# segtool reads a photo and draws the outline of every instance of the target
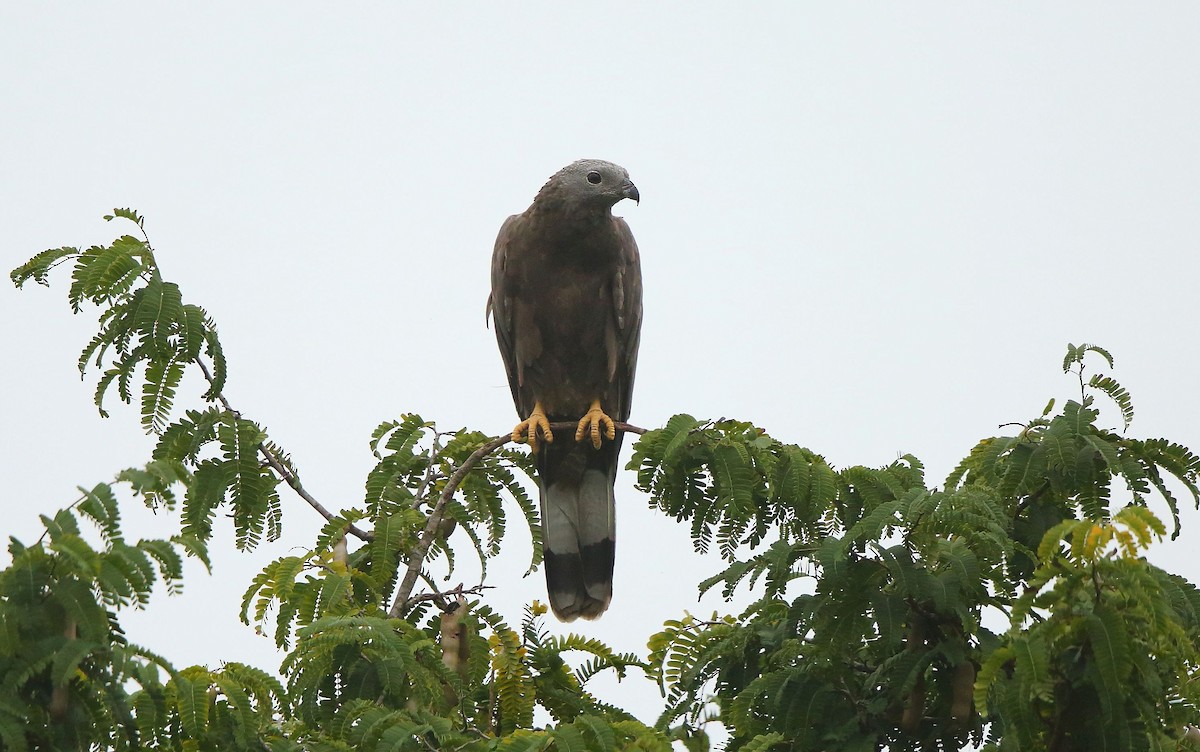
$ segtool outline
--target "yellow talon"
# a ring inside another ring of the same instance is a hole
[[[601,428],[603,424],[604,430],[603,436],[611,440],[615,440],[615,425],[613,420],[602,411],[599,398],[592,401],[592,403],[588,411],[578,423],[575,437],[576,441],[580,441],[590,432],[591,443],[595,449],[599,449],[602,442],[601,435]]]
[[[536,453],[539,449],[539,439],[538,435],[540,431],[544,440],[548,443],[553,441],[553,434],[548,420],[540,402],[537,402],[528,419],[522,421],[515,426],[511,434],[511,439],[515,442],[529,444],[532,451]]]

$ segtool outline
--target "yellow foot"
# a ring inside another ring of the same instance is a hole
[[[549,422],[540,403],[537,402],[528,419],[517,424],[510,435],[514,442],[529,444],[533,452],[537,452],[540,448],[539,431],[546,442],[553,442],[553,436]]]
[[[600,402],[597,398],[592,403],[588,411],[578,423],[575,437],[576,441],[580,441],[590,433],[591,443],[595,449],[599,449],[601,445],[602,427],[603,425],[603,436],[611,440],[615,440],[615,428],[614,421],[601,410]]]

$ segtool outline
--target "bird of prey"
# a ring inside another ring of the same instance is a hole
[[[642,284],[638,249],[627,223],[610,212],[621,199],[641,200],[625,169],[607,161],[580,159],[552,175],[525,212],[509,217],[502,225],[495,244],[491,272],[492,289],[488,304],[520,422],[513,430],[513,440],[528,442],[536,454],[548,595],[553,612],[560,620],[595,619],[605,611],[611,599],[615,540],[614,485],[623,433],[613,425],[628,420],[642,320]],[[553,435],[549,424],[566,421],[578,424],[574,434]]]

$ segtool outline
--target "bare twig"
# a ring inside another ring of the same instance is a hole
[[[319,502],[303,487],[298,478],[287,466],[281,457],[264,444],[260,444],[258,448],[259,452],[273,469],[294,491],[323,517],[328,521],[332,521],[335,515]],[[352,524],[348,523],[346,529],[348,533],[364,541],[371,541],[374,537],[371,532],[365,531]],[[205,379],[212,385],[214,380],[207,366],[198,356],[195,360]],[[218,400],[227,411],[235,415],[240,415],[231,405],[223,393],[218,392],[216,396]]]
[[[409,552],[407,569],[389,612],[389,617],[396,618],[403,613],[409,603],[425,557],[435,538],[447,505],[466,476],[481,460],[512,440],[511,434],[491,438],[470,454],[449,477],[436,503],[431,510],[424,530],[416,546]],[[572,421],[551,423],[551,432],[569,432],[572,439],[578,424]],[[621,431],[638,434],[646,434],[646,429],[616,421],[615,428]]]
[[[447,591],[424,593],[412,596],[409,600],[410,605],[426,601],[435,601],[444,612],[445,611],[450,598],[456,598],[467,595],[481,595],[485,589],[492,589],[496,586],[480,584],[469,587],[460,584],[455,588]]]
[[[437,471],[437,463],[440,453],[442,447],[440,441],[442,434],[435,431],[433,437],[432,443],[429,454],[429,461],[426,468],[426,471],[414,495],[413,508],[417,509],[423,501],[427,488],[441,475]]]

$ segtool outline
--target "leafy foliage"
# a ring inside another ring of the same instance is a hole
[[[85,490],[63,511],[42,518],[46,532],[32,545],[10,541],[11,565],[0,574],[0,750],[60,749],[315,750],[658,750],[709,750],[708,723],[724,724],[730,750],[1041,750],[1171,750],[1189,747],[1200,712],[1200,590],[1144,560],[1146,548],[1166,534],[1166,514],[1180,535],[1179,497],[1200,503],[1200,458],[1179,443],[1126,436],[1134,416],[1132,397],[1113,377],[1084,372],[1098,357],[1112,370],[1112,355],[1096,345],[1070,346],[1062,368],[1078,380],[1080,394],[1004,435],[981,440],[939,488],[928,484],[922,462],[908,454],[883,467],[833,467],[820,455],[737,420],[706,421],[680,414],[636,443],[631,464],[653,507],[689,526],[695,549],[719,555],[722,568],[698,584],[700,592],[751,593],[752,603],[739,614],[681,615],[650,638],[645,660],[579,634],[553,634],[543,622],[546,608],[535,601],[515,628],[482,600],[488,561],[500,551],[514,508],[530,533],[530,572],[542,562],[538,513],[525,488],[533,469],[529,456],[473,430],[444,431],[415,414],[379,424],[368,444],[375,459],[361,504],[332,512],[306,492],[291,456],[223,396],[227,368],[213,321],[162,276],[139,214],[124,208],[109,216],[138,226],[106,247],[49,249],[12,272],[13,282],[47,284],[55,267],[71,264],[70,306],[99,308],[99,333],[85,346],[78,367],[98,369],[97,408],[110,391],[138,406],[141,424],[158,439],[150,461]],[[313,544],[267,564],[245,591],[240,618],[287,650],[279,674],[236,663],[181,668],[124,638],[121,612],[149,606],[156,588],[181,593],[185,555],[211,567],[208,548],[219,519],[229,518],[239,550],[279,536],[285,510],[279,487],[289,489],[326,520]],[[607,671],[624,680],[630,668],[649,675],[663,691],[666,708],[653,728],[594,695],[588,682]],[[122,529],[121,510],[140,500],[173,525],[164,537],[130,542]],[[187,369],[199,371],[208,388],[181,416],[174,410]],[[447,588],[465,550],[479,563],[480,584]],[[1100,423],[1103,407],[1115,408],[1121,430]]]
[[[213,710],[221,729],[203,729],[203,733],[246,742],[240,746],[230,741],[229,748],[249,748],[261,729],[270,724],[284,696],[266,674],[233,664],[207,678],[194,695],[187,687],[200,686],[198,676],[175,672],[161,657],[127,642],[118,619],[121,609],[146,607],[157,582],[176,592],[181,588],[183,551],[206,555],[202,542],[180,538],[126,541],[121,528],[114,486],[100,483],[52,518],[42,517],[46,532],[30,547],[11,540],[12,564],[0,574],[0,673],[4,677],[0,699],[0,738],[5,749],[76,748],[97,744],[114,749],[139,749],[201,735],[198,718],[208,717],[210,687],[220,693]],[[91,522],[100,545],[89,540],[88,531],[81,526],[81,517]],[[161,682],[164,669],[170,676],[166,683]]]
[[[1198,636],[1192,603],[1198,594],[1194,587],[1146,563],[1138,554],[1154,539],[1164,535],[1164,525],[1145,507],[1127,506],[1106,523],[1068,519],[1047,532],[1037,552],[1039,566],[1013,607],[1010,632],[986,660],[975,690],[976,702],[994,716],[1005,737],[998,749],[1016,749],[1015,739],[1037,748],[1082,747],[1172,748],[1179,730],[1196,719],[1198,697],[1187,685],[1195,680]],[[1099,713],[1079,714],[1079,707],[1099,708]]]
[[[1054,401],[1016,435],[982,440],[939,489],[926,486],[920,462],[908,455],[885,467],[833,469],[816,453],[776,441],[749,424],[676,416],[637,444],[631,465],[655,507],[691,524],[697,550],[716,546],[728,566],[699,585],[702,591],[720,585],[727,598],[740,587],[753,587],[760,598],[738,616],[672,620],[651,641],[651,662],[669,703],[659,728],[695,729],[714,713],[733,733],[728,749],[959,749],[965,745],[1011,750],[1174,749],[1198,711],[1195,587],[1148,564],[1139,554],[1166,529],[1149,506],[1166,506],[1179,533],[1178,503],[1166,478],[1185,488],[1196,502],[1200,463],[1191,451],[1170,441],[1132,439],[1098,425],[1097,393],[1112,399],[1127,430],[1134,413],[1129,393],[1109,376],[1083,377],[1088,353],[1113,361],[1101,347],[1070,346],[1063,370],[1077,374],[1082,395],[1052,415]],[[998,636],[984,625],[1007,620],[1009,630]]]
[[[228,372],[215,327],[204,309],[185,303],[178,285],[164,280],[138,213],[119,209],[107,218],[135,222],[138,232],[83,251],[64,247],[39,254],[10,275],[18,288],[30,279],[46,286],[55,267],[73,263],[69,302],[76,313],[88,302],[98,307],[100,330],[84,349],[78,367],[101,369],[95,401],[104,416],[104,398],[113,388],[125,403],[138,394],[142,426],[159,438],[149,463],[87,490],[69,508],[43,520],[47,531],[34,546],[11,542],[12,564],[0,576],[0,751],[51,748],[258,750],[437,749],[669,750],[666,736],[592,696],[585,687],[596,674],[645,664],[580,635],[551,637],[540,623],[545,607],[530,608],[519,631],[477,599],[484,586],[437,590],[455,570],[455,540],[465,541],[486,577],[487,561],[498,553],[514,507],[531,533],[531,572],[542,562],[539,516],[523,482],[533,471],[531,458],[475,431],[443,431],[414,414],[381,424],[369,441],[377,463],[368,475],[363,504],[332,514],[306,493],[291,459],[258,424],[234,410],[222,393]],[[249,549],[279,536],[283,519],[279,485],[287,485],[327,519],[311,549],[278,558],[257,575],[245,593],[241,617],[288,649],[279,680],[263,670],[235,663],[178,670],[165,660],[125,640],[118,617],[121,609],[147,607],[157,582],[172,594],[182,592],[182,557],[191,555],[210,568],[208,549],[218,519],[230,518],[237,548]],[[172,517],[177,530],[167,538],[128,543],[121,528],[120,510],[132,498]],[[187,368],[197,369],[208,385],[198,408],[172,412]],[[552,728],[534,729],[534,711],[540,707],[558,722]],[[573,652],[586,656],[576,667],[568,659]],[[419,580],[431,591],[414,592]]]

